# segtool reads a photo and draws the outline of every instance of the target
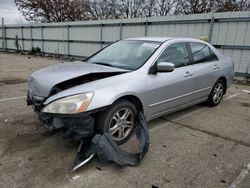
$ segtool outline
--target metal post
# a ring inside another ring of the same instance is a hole
[[[4,18],[2,18],[2,52],[4,52]]]
[[[44,33],[42,23],[41,25],[41,33],[42,47],[42,53],[46,53],[44,51]]]
[[[21,26],[21,36],[22,40],[21,38],[22,42],[22,51],[23,53],[25,49],[24,46],[24,37],[23,30],[23,26]]]
[[[7,51],[7,46],[6,33],[6,29],[4,23],[4,18],[2,18],[2,40],[3,44],[2,42],[3,48],[2,47],[3,51],[3,52]]]
[[[63,58],[65,55],[65,49],[64,34],[64,29],[63,20],[62,9],[62,5],[61,0],[59,0],[60,15],[60,19],[62,32],[63,37],[62,35],[63,39],[62,43],[63,45]],[[59,46],[59,42],[58,45],[58,57],[60,53],[59,50],[60,52]]]
[[[147,36],[148,24],[148,20],[146,20],[145,25],[145,36]]]
[[[212,34],[214,22],[214,16],[212,16],[210,22],[210,28],[208,36],[208,42],[210,43],[212,39]]]
[[[33,41],[32,30],[32,26],[30,24],[30,34],[31,46],[31,50],[33,47]]]
[[[62,26],[61,25],[62,31],[63,39],[62,43],[63,41],[63,58],[65,55],[65,45],[64,32],[64,27],[63,22],[61,22]]]
[[[70,29],[68,23],[67,26],[67,44],[68,52],[68,56],[70,56]]]
[[[123,26],[122,22],[120,22],[120,39],[122,39],[122,26]]]
[[[103,42],[103,24],[101,22],[100,31],[100,47],[102,50]]]
[[[3,28],[4,28],[4,40],[5,48],[4,46],[5,49],[3,50],[7,51],[8,49],[7,41],[6,37],[7,33],[7,27],[5,27],[5,24]]]

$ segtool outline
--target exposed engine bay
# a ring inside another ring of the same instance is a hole
[[[109,77],[121,74],[123,72],[103,72],[99,73],[92,73],[85,75],[70,79],[57,84],[51,89],[49,96],[51,96],[62,91],[79,85],[87,83],[93,81],[106,78]]]

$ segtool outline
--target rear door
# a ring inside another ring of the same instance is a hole
[[[209,95],[212,88],[217,79],[218,79],[220,70],[220,64],[221,62],[219,60],[210,48],[206,44],[197,42],[190,42],[189,44],[189,48],[192,59],[192,65],[190,65],[190,69],[192,73],[192,78],[194,86],[193,96],[193,100],[198,100],[204,98],[205,98]]]

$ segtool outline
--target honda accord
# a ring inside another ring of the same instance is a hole
[[[30,77],[28,81],[28,91],[27,104],[32,105],[40,120],[50,129],[64,128],[66,130],[65,135],[78,139],[92,136],[95,133],[109,133],[118,144],[124,143],[131,135],[136,126],[137,111],[142,111],[148,121],[175,111],[186,108],[192,105],[204,102],[211,106],[215,106],[219,104],[227,90],[231,84],[234,76],[234,68],[233,63],[230,57],[226,57],[210,44],[201,40],[186,38],[144,37],[142,38],[131,38],[118,41],[110,45],[82,61],[50,66],[34,72]]]

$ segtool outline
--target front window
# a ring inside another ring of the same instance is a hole
[[[126,40],[122,40],[110,45],[98,53],[91,57],[86,60],[87,63],[92,63],[115,67],[130,70],[135,70],[141,67],[151,56],[161,44],[162,43],[151,41],[140,41]]]
[[[157,59],[157,63],[163,62],[167,62],[172,63],[175,65],[175,68],[182,67],[182,66],[186,66],[189,62],[189,57],[187,47],[185,43],[175,43],[166,48],[160,56],[158,60]]]

